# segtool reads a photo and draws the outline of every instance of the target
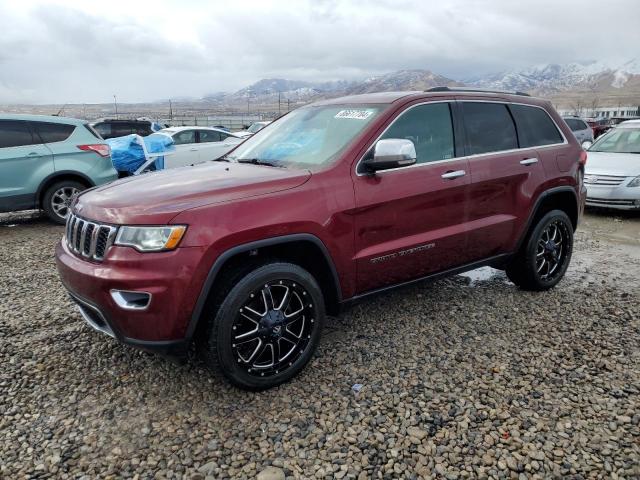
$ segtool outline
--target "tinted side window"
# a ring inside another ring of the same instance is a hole
[[[541,108],[522,105],[511,105],[510,107],[517,125],[520,144],[522,148],[562,143],[563,139],[554,123],[547,113]]]
[[[199,133],[200,143],[204,143],[215,142],[221,141],[223,139],[221,134],[219,132],[215,131],[199,130]]]
[[[195,143],[195,130],[188,130],[182,131],[177,133],[173,135],[174,144],[177,145],[188,144]]]
[[[34,130],[36,131],[43,143],[52,143],[67,140],[76,127],[72,125],[43,122],[30,122]]]
[[[399,116],[381,138],[395,138],[411,140],[415,145],[417,156],[417,163],[424,163],[454,158],[454,137],[450,107],[448,103],[432,103],[418,106],[411,108]]]
[[[112,131],[111,124],[105,123],[99,123],[94,126],[94,128],[97,132],[102,138],[111,138],[112,136]]]
[[[464,102],[463,107],[466,132],[471,154],[478,154],[508,150],[517,149],[518,145],[515,126],[507,107],[505,104],[477,102]]]
[[[564,120],[565,121],[572,131],[577,131],[586,129],[586,128],[583,122],[577,119],[573,119],[569,118]]]
[[[134,128],[130,123],[113,123],[112,126],[112,137],[119,137],[129,135],[136,132]]]
[[[30,129],[25,121],[4,120],[0,120],[0,148],[23,146],[42,143],[38,140],[34,140]]]
[[[143,124],[138,124],[134,126],[136,127],[132,129],[133,133],[137,133],[138,135],[145,136],[150,135],[152,132],[150,124],[146,124],[142,123]]]

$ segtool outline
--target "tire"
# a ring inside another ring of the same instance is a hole
[[[530,231],[521,249],[506,269],[506,273],[509,279],[523,290],[542,291],[552,288],[563,278],[570,263],[573,250],[573,226],[567,214],[560,210],[552,210],[543,216]]]
[[[76,181],[68,180],[55,183],[46,190],[43,196],[42,207],[48,218],[55,223],[62,224],[66,223],[66,217],[69,211],[69,206],[73,198],[79,193],[87,188],[84,184]]]
[[[303,369],[312,357],[318,345],[325,318],[325,307],[322,292],[314,277],[308,272],[295,264],[280,262],[274,262],[257,266],[249,270],[240,270],[228,275],[227,286],[219,289],[220,293],[206,313],[208,321],[201,333],[201,353],[207,366],[213,370],[221,371],[232,384],[246,390],[264,390],[289,381]]]

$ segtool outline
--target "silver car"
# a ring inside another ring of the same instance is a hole
[[[640,120],[631,120],[623,122],[603,135],[588,148],[588,157],[584,179],[584,183],[587,188],[587,205],[627,210],[640,210]]]
[[[578,117],[565,117],[563,118],[571,130],[578,141],[580,143],[587,141],[593,142],[594,138],[593,130],[585,121]]]

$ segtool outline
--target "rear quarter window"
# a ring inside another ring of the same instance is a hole
[[[513,104],[510,107],[517,126],[520,143],[521,148],[558,144],[563,142],[563,138],[555,124],[548,114],[544,109],[532,106]]]
[[[0,120],[0,148],[16,147],[42,143],[34,138],[28,125],[25,121],[11,120]]]
[[[30,122],[34,131],[39,136],[43,143],[52,143],[64,141],[68,139],[76,127],[72,125],[44,122]]]

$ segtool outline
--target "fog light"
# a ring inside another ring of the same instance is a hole
[[[147,308],[150,303],[152,294],[146,292],[128,291],[118,290],[112,289],[110,292],[113,299],[117,305],[121,308],[129,310],[143,310]]]

